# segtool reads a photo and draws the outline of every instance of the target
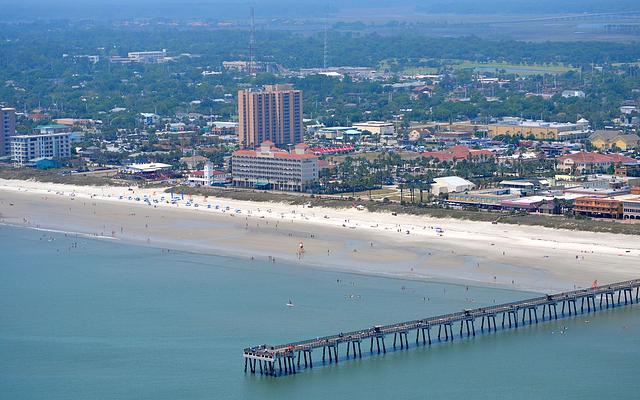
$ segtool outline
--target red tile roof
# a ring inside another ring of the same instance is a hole
[[[318,158],[313,154],[307,153],[303,154],[299,154],[283,152],[276,152],[275,154],[274,152],[274,157],[278,158],[301,159],[305,159]]]
[[[234,152],[233,151],[233,155],[236,155],[241,156],[239,155],[248,156],[254,156],[258,153],[254,150],[238,150]]]
[[[610,157],[612,162],[617,163],[621,163],[634,162],[639,161],[635,159],[621,154],[609,154],[608,156]]]
[[[426,158],[434,158],[440,161],[449,161],[454,159],[454,154],[452,153],[447,152],[443,151],[432,151],[428,152],[423,152],[421,155]]]
[[[576,153],[564,155],[557,158],[558,161],[563,162],[567,160],[571,160],[575,163],[583,164],[600,163],[609,163],[632,162],[637,160],[620,154],[604,154],[589,152],[580,152]]]
[[[271,152],[274,158],[293,159],[304,159],[315,158],[317,157],[313,154],[308,153],[302,154],[289,153],[282,150],[272,148],[270,152]],[[241,156],[258,157],[259,152],[255,150],[238,150],[233,152],[233,156]]]
[[[494,156],[492,152],[488,150],[471,150],[467,147],[462,145],[457,145],[442,151],[435,151],[425,152],[421,154],[424,157],[430,157],[438,159],[439,161],[462,160],[467,160],[471,158],[480,157],[489,157]]]
[[[355,147],[351,145],[347,145],[345,146],[338,147],[318,148],[314,148],[310,149],[312,152],[320,154],[329,153],[348,151],[352,151],[355,150]]]
[[[471,149],[470,154],[472,157],[480,157],[484,156],[485,157],[489,157],[493,156],[493,153],[489,150],[472,150]]]

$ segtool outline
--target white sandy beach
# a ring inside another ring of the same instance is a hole
[[[222,198],[184,197],[172,202],[169,194],[160,189],[146,189],[119,187],[88,187],[13,180],[0,180],[0,216],[6,224],[81,233],[165,248],[292,262],[297,265],[337,269],[362,273],[466,283],[497,285],[512,288],[549,292],[589,286],[593,280],[603,283],[640,277],[640,236],[570,231],[538,227],[432,218],[412,215],[395,215],[350,209],[309,208],[284,204],[241,201]]]

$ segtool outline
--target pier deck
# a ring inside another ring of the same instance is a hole
[[[385,337],[394,334],[393,347],[395,348],[399,338],[400,349],[408,348],[408,332],[415,331],[417,344],[422,333],[422,344],[432,343],[431,328],[438,328],[437,340],[454,340],[453,325],[460,323],[459,336],[465,331],[467,336],[476,334],[476,320],[481,319],[481,329],[497,331],[496,316],[502,315],[501,328],[517,328],[519,324],[538,323],[538,309],[542,307],[542,321],[553,318],[558,319],[557,305],[562,304],[561,315],[577,315],[577,302],[580,301],[581,313],[586,308],[588,312],[596,311],[596,300],[599,296],[598,305],[599,309],[613,307],[622,304],[632,304],[639,301],[640,291],[640,279],[632,280],[538,297],[497,305],[465,310],[458,312],[386,325],[376,326],[359,330],[278,345],[261,345],[244,349],[245,371],[256,372],[274,376],[296,372],[296,366],[300,369],[302,356],[306,367],[313,367],[311,352],[316,349],[322,349],[322,362],[337,363],[339,358],[339,344],[346,343],[347,357],[355,356],[361,357],[361,342],[368,339],[370,343],[370,353],[376,351],[386,353]]]

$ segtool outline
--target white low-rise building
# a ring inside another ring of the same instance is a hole
[[[565,98],[577,97],[578,98],[585,98],[586,96],[585,92],[581,90],[564,90],[561,94],[562,97]]]
[[[447,177],[435,178],[434,182],[431,186],[431,193],[436,196],[442,194],[452,193],[457,192],[463,192],[474,189],[475,185],[472,182],[456,176],[449,176]]]
[[[45,157],[48,158],[66,158],[71,157],[71,134],[68,132],[60,133],[48,133],[40,134],[18,135],[11,137],[11,151],[12,161],[19,165],[25,165],[31,160]]]
[[[389,135],[395,135],[395,126],[392,122],[374,121],[368,121],[366,122],[356,123],[352,124],[353,128],[363,131],[367,131],[373,134],[384,136]]]
[[[140,163],[138,164],[132,164],[125,166],[120,171],[128,174],[149,174],[156,173],[164,171],[169,171],[172,167],[171,165],[162,163]]]
[[[228,172],[224,171],[215,170],[212,163],[209,162],[204,164],[204,169],[190,172],[187,179],[189,183],[193,185],[204,186],[218,186],[225,185],[230,179],[230,175]]]

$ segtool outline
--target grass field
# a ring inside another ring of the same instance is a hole
[[[560,74],[568,72],[573,70],[577,71],[578,69],[571,66],[559,64],[516,64],[496,61],[488,62],[479,62],[467,60],[461,60],[454,59],[450,60],[443,60],[443,63],[459,70],[472,69],[481,72],[493,72],[497,70],[519,75]],[[406,67],[402,70],[402,74],[407,75],[430,74],[436,74],[439,68],[429,67],[411,66],[413,67]],[[379,70],[392,69],[398,65],[397,60],[391,59],[380,62]]]
[[[503,62],[488,62],[486,63],[463,60],[461,61],[457,61],[453,66],[457,69],[471,69],[479,71],[491,72],[497,70],[503,71],[520,75],[553,74],[560,74],[568,72],[572,70],[577,70],[577,68],[564,65],[551,65],[523,64],[514,64]]]
[[[384,188],[373,190],[371,192],[371,199],[376,200],[381,200],[386,197],[387,198],[392,199],[392,197],[396,196],[397,190],[395,187],[384,187]],[[369,191],[363,191],[361,192],[355,192],[355,198],[369,199],[369,195],[370,195]],[[351,195],[350,193],[346,193],[347,196]]]
[[[433,67],[410,67],[412,68],[407,68],[402,71],[402,74],[407,75],[419,75],[436,74],[438,73],[438,69]]]

